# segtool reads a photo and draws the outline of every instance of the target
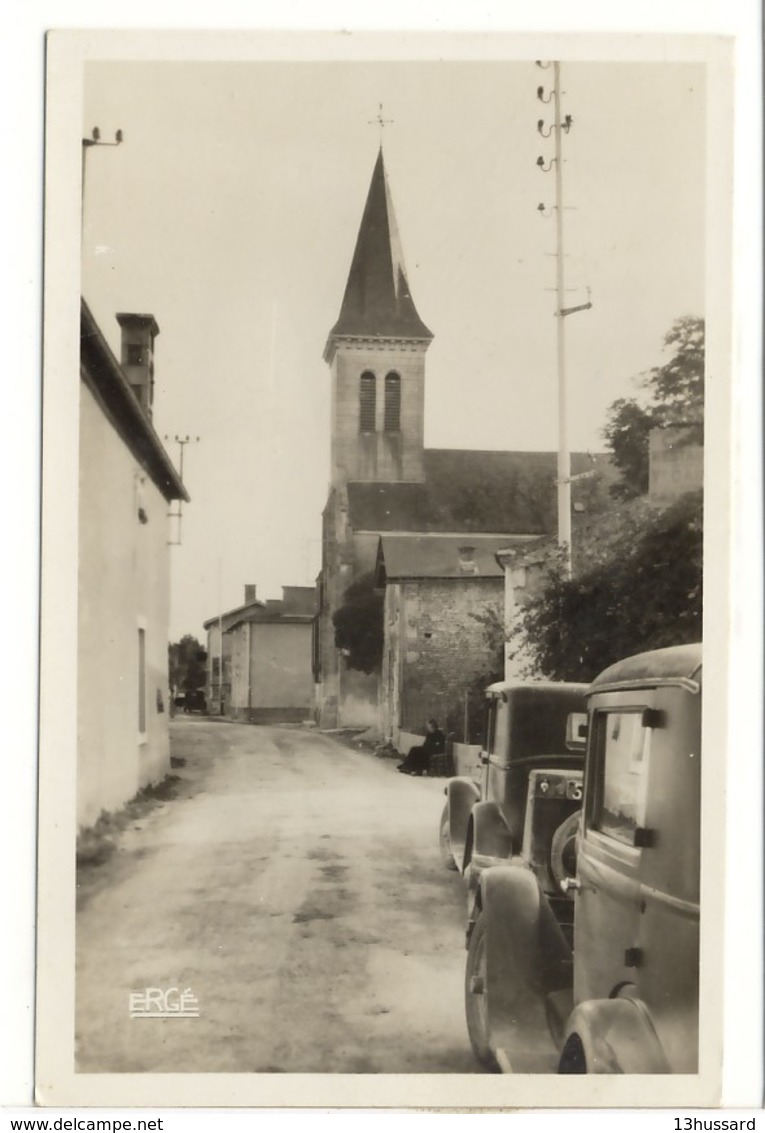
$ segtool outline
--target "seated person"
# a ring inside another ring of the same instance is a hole
[[[434,719],[430,719],[427,723],[425,740],[423,744],[411,748],[404,760],[398,767],[398,772],[421,775],[428,771],[431,756],[445,752],[445,736]]]

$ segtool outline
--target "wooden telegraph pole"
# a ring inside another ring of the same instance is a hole
[[[545,166],[544,158],[540,156],[536,163],[543,172],[549,172],[553,164],[555,168],[556,275],[557,362],[558,416],[557,498],[558,516],[558,541],[564,561],[564,571],[567,578],[571,578],[571,467],[568,437],[568,417],[565,342],[565,317],[576,312],[590,309],[592,305],[589,299],[586,303],[566,308],[564,304],[566,291],[565,280],[563,173],[562,138],[569,133],[573,120],[570,115],[561,116],[560,64],[556,61],[552,63],[554,80],[552,93],[546,97],[543,86],[537,88],[537,97],[544,103],[553,102],[554,121],[551,129],[545,132],[543,118],[537,122],[538,131],[542,137],[554,136],[555,154],[549,165]],[[539,211],[545,213],[544,205],[539,205]]]

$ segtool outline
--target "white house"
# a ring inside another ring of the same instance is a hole
[[[122,331],[121,363],[116,359],[84,300],[81,309],[79,526],[78,741],[77,826],[91,826],[103,812],[118,809],[146,785],[160,780],[169,768],[168,713],[169,501],[190,499],[151,422],[155,337],[160,331],[152,315],[117,315]]]

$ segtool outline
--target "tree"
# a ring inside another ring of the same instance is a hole
[[[704,320],[694,316],[684,316],[675,321],[664,339],[664,349],[672,353],[666,364],[654,368],[637,380],[642,392],[639,397],[617,399],[610,408],[603,434],[613,454],[614,461],[621,473],[621,479],[611,487],[612,494],[625,500],[647,492],[649,477],[649,456],[648,439],[652,428],[679,425],[687,427],[686,441],[701,441],[703,436],[704,370],[705,337]]]
[[[194,692],[204,687],[206,679],[205,661],[208,655],[200,642],[192,635],[183,635],[179,642],[170,644],[168,648],[169,670],[169,683],[171,690],[186,693]]]
[[[383,614],[384,596],[375,590],[375,572],[368,572],[353,582],[344,593],[342,606],[333,614],[336,647],[345,654],[349,668],[369,674],[380,670],[382,661],[384,633]]]
[[[628,505],[623,515],[594,522],[584,546],[580,548],[581,571],[568,580],[557,550],[551,550],[544,584],[525,605],[510,633],[511,650],[519,657],[531,657],[531,674],[558,680],[590,680],[607,666],[624,657],[645,650],[701,640],[702,628],[702,578],[703,504],[701,491],[687,494],[662,511]]]
[[[615,401],[609,411],[609,418],[603,433],[622,477],[611,486],[611,493],[619,498],[626,499],[645,494],[649,486],[649,437],[653,424],[651,413],[640,405],[635,398],[620,398]]]

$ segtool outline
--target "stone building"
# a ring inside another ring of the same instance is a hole
[[[257,610],[265,608],[265,602],[257,598],[256,585],[246,584],[244,588],[244,600],[243,604],[228,611],[222,612],[204,622],[207,638],[207,666],[206,699],[208,712],[213,715],[225,715],[231,703],[232,685],[232,652],[234,639],[228,632]]]
[[[155,339],[160,330],[151,315],[123,314],[116,316],[122,328],[121,365],[111,350],[85,301],[81,305],[78,630],[78,743],[77,826],[91,826],[102,813],[117,810],[143,787],[161,779],[169,769],[169,736],[168,732],[169,536],[169,501],[190,499],[151,422]]]
[[[330,488],[323,514],[322,565],[318,580],[315,652],[316,714],[321,727],[379,726],[387,694],[378,674],[367,675],[350,669],[335,646],[333,619],[350,584],[375,570],[381,534],[452,535],[467,546],[475,535],[500,537],[503,543],[552,531],[555,520],[556,455],[552,452],[494,452],[424,448],[425,359],[433,335],[417,312],[409,285],[381,149],[375,164],[338,319],[330,331],[324,353],[332,383]],[[571,455],[575,473],[591,469],[594,460],[584,453]]]
[[[468,744],[472,740],[483,701],[481,689],[503,675],[487,647],[487,627],[503,623],[504,577],[496,555],[509,541],[495,535],[381,535],[379,542],[376,583],[384,592],[384,650],[382,668],[381,722],[384,739],[407,751],[430,717],[435,717],[445,732]],[[513,542],[520,547],[527,541],[519,536]]]

